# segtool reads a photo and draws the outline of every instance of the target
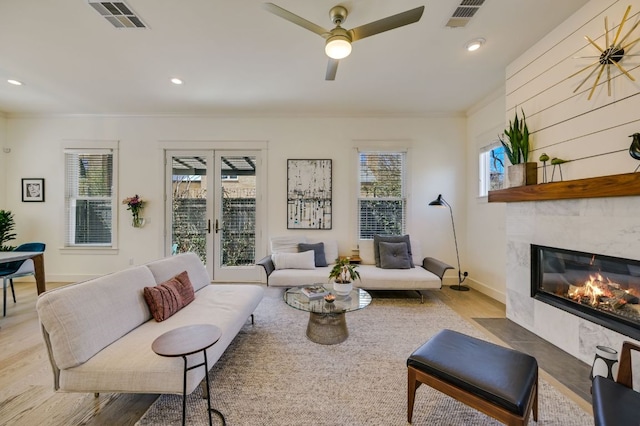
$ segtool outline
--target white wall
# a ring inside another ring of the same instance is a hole
[[[6,183],[6,168],[5,166],[7,155],[4,151],[6,147],[5,143],[6,135],[6,117],[0,112],[0,210],[6,210]]]
[[[455,254],[448,217],[439,209],[427,208],[427,204],[441,192],[455,207],[456,222],[461,236],[466,233],[464,217],[466,170],[465,117],[395,118],[208,117],[12,117],[7,119],[7,146],[12,149],[6,165],[7,187],[6,204],[16,215],[18,243],[37,239],[48,244],[45,259],[47,280],[76,280],[128,267],[129,257],[139,264],[163,256],[163,152],[160,146],[167,141],[268,141],[267,236],[304,232],[286,229],[286,160],[290,158],[329,158],[333,160],[333,229],[328,231],[305,231],[339,240],[341,253],[349,253],[355,242],[355,207],[353,186],[354,146],[378,143],[373,141],[390,141],[398,146],[410,146],[409,164],[411,172],[409,179],[410,194],[408,231],[422,242],[424,253],[455,265]],[[63,174],[61,142],[69,140],[120,140],[120,165],[118,199],[138,193],[148,201],[143,215],[151,220],[143,229],[133,229],[129,224],[129,216],[124,206],[120,206],[119,252],[114,255],[76,255],[61,253],[63,238]],[[46,201],[42,203],[21,203],[20,179],[24,177],[41,177],[46,179]]]
[[[487,203],[487,197],[478,197],[479,156],[480,148],[493,143],[504,128],[505,88],[501,87],[467,113],[467,150],[468,154],[467,167],[468,172],[467,185],[467,200],[466,219],[467,231],[465,244],[467,263],[462,268],[470,271],[469,285],[495,299],[505,303],[506,261],[505,205],[496,203]]]
[[[628,155],[631,134],[640,130],[640,91],[638,61],[635,57],[626,57],[620,63],[636,77],[636,82],[631,81],[616,69],[612,70],[612,95],[608,96],[606,82],[597,87],[591,100],[587,99],[597,73],[591,77],[583,89],[573,92],[590,71],[575,77],[569,76],[595,59],[580,59],[597,53],[583,36],[587,35],[603,46],[604,17],[608,17],[610,27],[616,30],[628,4],[632,4],[631,17],[622,32],[623,36],[639,18],[640,0],[615,1],[592,0],[515,61],[507,69],[506,92],[506,118],[512,118],[516,107],[524,109],[533,138],[534,151],[532,159],[537,160],[541,152],[571,161],[562,166],[564,180],[568,180],[633,172],[638,163]],[[612,198],[511,203],[507,208],[506,220],[507,268],[507,317],[586,362],[592,361],[596,343],[618,348],[625,337],[531,298],[530,293],[530,264],[529,247],[531,243],[607,255],[639,259],[638,250],[636,212],[640,203],[640,197],[618,197]],[[636,29],[629,40],[640,38],[640,30]],[[637,45],[626,53],[637,54],[640,50]]]

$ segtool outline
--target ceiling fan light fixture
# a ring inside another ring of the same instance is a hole
[[[350,55],[352,48],[349,38],[343,35],[335,35],[327,39],[325,48],[325,52],[327,56],[333,59],[342,59]]]
[[[486,41],[484,38],[476,38],[476,39],[469,41],[465,46],[466,50],[470,52],[476,51],[482,47]]]

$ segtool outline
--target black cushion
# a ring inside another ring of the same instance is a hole
[[[592,403],[594,418],[594,422],[596,426],[614,425],[617,426],[638,426],[640,423],[640,393],[633,390],[602,376],[595,376],[592,383]]]
[[[324,243],[322,242],[313,244],[305,243],[298,243],[298,252],[304,252],[312,250],[314,251],[315,267],[324,267],[328,266],[326,259],[324,248]]]
[[[412,253],[409,235],[396,236],[386,235],[374,235],[374,253],[375,263],[377,267],[381,267],[379,247],[379,242],[390,242],[395,243],[402,242],[406,243],[409,257],[410,263],[411,268],[415,267],[412,257]]]
[[[414,352],[407,360],[407,365],[443,380],[518,415],[523,416],[533,388],[537,381],[538,364],[535,358],[526,354],[450,330],[442,330]]]
[[[380,242],[379,245],[381,268],[386,269],[410,269],[411,265],[409,259],[407,246],[404,242],[398,243]]]

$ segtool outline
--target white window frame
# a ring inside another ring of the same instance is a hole
[[[377,200],[395,200],[402,201],[403,209],[401,231],[402,234],[406,233],[408,218],[408,185],[407,176],[409,175],[408,166],[408,150],[405,148],[380,148],[376,147],[366,148],[356,148],[356,169],[357,173],[356,180],[356,238],[359,240],[368,239],[370,238],[363,238],[361,234],[361,219],[360,208],[362,200],[376,199]],[[361,177],[360,166],[360,155],[369,153],[372,154],[402,154],[401,196],[388,198],[368,198],[360,196]]]
[[[478,167],[479,165],[478,174],[478,197],[482,198],[484,197],[488,197],[488,193],[490,185],[490,165],[489,167],[490,157],[489,153],[494,149],[502,146],[498,139],[482,147],[479,150],[478,161],[479,159]],[[506,172],[506,163],[505,166],[505,174]]]
[[[118,189],[118,181],[119,169],[118,165],[119,151],[119,145],[118,141],[64,141],[62,144],[62,159],[64,179],[63,228],[61,250],[63,252],[75,253],[85,251],[93,253],[102,252],[105,254],[113,254],[117,253],[118,245]],[[71,244],[68,239],[67,227],[76,220],[73,216],[73,209],[69,209],[67,189],[67,174],[66,153],[87,154],[99,154],[108,153],[112,154],[112,176],[111,207],[112,211],[111,218],[111,244]]]

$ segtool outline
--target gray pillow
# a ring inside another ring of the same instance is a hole
[[[410,243],[410,239],[409,235],[398,236],[394,236],[388,235],[389,236],[379,235],[374,235],[374,251],[375,263],[377,267],[381,267],[379,247],[379,242],[388,242],[397,243],[401,242],[406,243],[409,258],[410,266],[411,268],[415,267],[412,257],[412,252]]]
[[[381,268],[386,269],[410,269],[411,267],[407,246],[404,242],[395,243],[389,242],[380,242],[379,245]]]
[[[328,266],[325,255],[324,248],[324,243],[322,242],[313,244],[305,243],[298,243],[298,252],[304,252],[312,250],[314,251],[315,263],[315,267],[324,267]]]

